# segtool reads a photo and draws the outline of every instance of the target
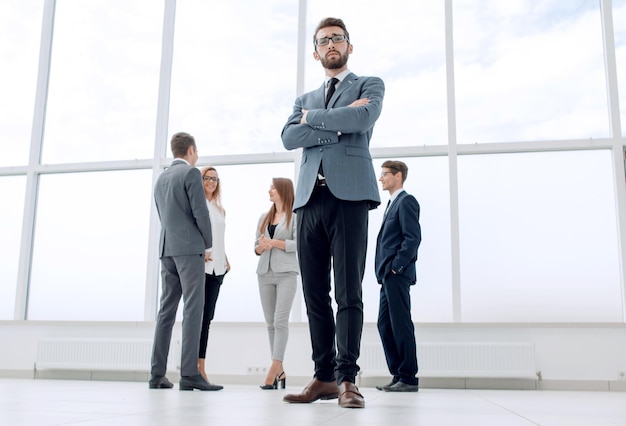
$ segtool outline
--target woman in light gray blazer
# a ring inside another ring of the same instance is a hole
[[[283,389],[286,385],[286,377],[283,366],[283,361],[289,333],[288,325],[290,313],[295,295],[299,271],[296,253],[296,215],[292,211],[294,199],[294,189],[293,182],[286,178],[273,178],[269,191],[269,199],[273,203],[268,212],[261,215],[256,231],[255,252],[259,257],[259,263],[257,269],[260,296],[269,337],[272,362],[263,385],[260,389],[278,389],[279,382]]]

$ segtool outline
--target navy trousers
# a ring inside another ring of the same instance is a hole
[[[400,381],[409,385],[418,385],[418,380],[416,376],[418,368],[414,325],[411,316],[411,304],[410,293],[411,281],[403,276],[390,273],[383,280],[380,293],[379,315],[377,324],[389,370],[393,377],[394,382]]]

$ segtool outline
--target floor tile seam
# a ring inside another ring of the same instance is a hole
[[[534,425],[541,426],[541,423],[538,423],[527,416],[517,412],[515,410],[493,400],[487,396],[480,393],[475,393],[479,398],[515,416],[525,420],[529,422]]]

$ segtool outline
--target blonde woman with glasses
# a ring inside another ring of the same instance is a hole
[[[210,254],[205,259],[205,299],[200,341],[198,368],[205,380],[210,383],[205,370],[205,362],[210,324],[214,317],[216,303],[225,274],[231,269],[225,251],[225,211],[221,203],[220,179],[215,168],[208,166],[201,169],[204,190],[211,221],[213,244]],[[221,385],[209,384],[216,390],[224,389]]]

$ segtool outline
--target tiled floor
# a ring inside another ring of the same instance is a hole
[[[180,392],[177,388],[166,390],[149,390],[146,383],[128,382],[12,379],[0,379],[0,425],[23,426],[79,425],[83,426],[202,425],[295,425],[299,426],[320,425],[455,425],[499,426],[518,425],[571,426],[586,425],[626,425],[626,392],[532,391],[422,389],[418,394],[395,394],[378,391],[374,388],[360,388],[366,399],[366,409],[343,409],[338,407],[336,400],[294,405],[282,402],[282,395],[288,392],[299,392],[301,388],[288,386],[287,390],[264,391],[250,385],[227,385],[222,392]]]

